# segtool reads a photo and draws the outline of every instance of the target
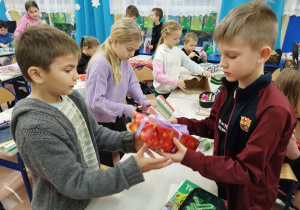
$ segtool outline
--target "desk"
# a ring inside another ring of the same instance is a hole
[[[207,55],[207,62],[214,63],[220,63],[221,58],[220,57],[220,56],[212,54],[213,55]]]
[[[151,171],[144,174],[145,182],[139,184],[132,187],[128,190],[125,190],[120,193],[105,197],[97,198],[93,199],[87,207],[86,210],[118,209],[127,210],[137,209],[150,210],[160,210],[167,202],[169,192],[172,184],[179,184],[187,179],[188,179],[211,193],[217,194],[217,187],[214,181],[202,177],[198,172],[194,172],[189,168],[177,163],[171,165],[162,169]],[[204,118],[199,115],[193,115],[192,111],[199,107],[199,102],[191,100],[185,100],[178,98],[170,98],[169,96],[168,100],[175,109],[175,115],[177,110],[180,109],[180,112],[184,112],[186,117],[195,117],[198,119]],[[211,155],[213,150],[212,148],[204,153],[206,155]],[[123,161],[133,154],[125,154],[121,161]]]
[[[131,59],[129,61],[133,69],[137,66],[141,65],[145,65],[149,67],[153,70],[153,59],[152,61],[150,56],[147,56],[143,55],[145,56],[138,55],[140,56],[135,56],[139,58]]]
[[[217,194],[217,187],[214,181],[204,178],[197,172],[192,171],[191,169],[180,164],[175,163],[162,169],[151,171],[144,174],[145,182],[141,183],[130,188],[129,190],[125,190],[120,193],[110,196],[92,199],[92,200],[85,210],[119,209],[126,210],[138,209],[149,210],[160,210],[167,202],[169,192],[172,184],[179,184],[187,179],[193,182],[211,193]],[[204,116],[199,115],[195,115],[195,111],[199,106],[199,94],[191,95],[187,95],[181,90],[174,90],[167,100],[173,107],[175,111],[172,116],[180,117],[183,113],[184,117],[200,119],[204,119]],[[203,153],[206,155],[212,155],[213,148]],[[133,154],[125,154],[121,161],[123,161]],[[183,69],[181,73],[186,73]]]
[[[0,57],[9,56],[16,54],[13,52],[0,52]]]
[[[206,190],[215,194],[217,193],[217,186],[214,182],[203,177],[197,172],[192,171],[191,169],[180,164],[175,164],[175,163],[171,165],[162,169],[151,171],[144,174],[145,182],[139,184],[134,186],[129,189],[117,194],[101,198],[93,199],[87,207],[86,210],[102,210],[111,209],[134,210],[140,209],[147,210],[159,210],[167,203],[169,191],[172,184],[179,184],[187,179],[188,179]],[[212,152],[212,148],[204,153],[204,154],[208,155]],[[122,159],[122,160],[127,158],[131,156],[131,154],[126,154]]]

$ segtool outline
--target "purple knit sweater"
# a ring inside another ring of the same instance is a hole
[[[92,62],[89,66],[87,70],[86,81],[86,103],[89,109],[97,121],[97,122],[108,123],[115,122],[117,116],[121,117],[123,113],[126,116],[130,116],[133,110],[133,105],[124,104],[127,93],[131,96],[136,100],[145,108],[148,100],[143,94],[138,81],[128,60],[126,61],[121,61],[120,69],[122,77],[118,85],[115,84],[112,70],[111,66],[104,55],[98,55],[97,57],[93,58]]]

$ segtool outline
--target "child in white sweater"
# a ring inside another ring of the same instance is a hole
[[[153,63],[153,71],[154,79],[155,95],[162,95],[166,98],[170,95],[171,91],[176,90],[177,86],[182,89],[186,88],[183,80],[179,79],[180,71],[181,66],[185,67],[186,69],[195,74],[201,74],[204,76],[209,77],[211,76],[210,72],[206,71],[201,67],[189,59],[188,57],[177,45],[179,42],[180,37],[182,33],[182,28],[179,23],[173,20],[171,20],[164,23],[162,27],[160,40],[159,40]]]

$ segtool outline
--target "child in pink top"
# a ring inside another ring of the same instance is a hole
[[[15,36],[17,36],[23,33],[26,28],[30,25],[34,25],[38,24],[41,20],[39,18],[39,8],[35,1],[27,1],[25,4],[25,8],[27,12],[27,14],[21,18],[14,33]]]

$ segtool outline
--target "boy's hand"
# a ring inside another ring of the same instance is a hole
[[[165,153],[163,154],[165,158],[166,157],[169,158],[174,162],[180,163],[183,159],[186,153],[187,149],[184,145],[183,146],[175,136],[173,139],[173,141],[176,146],[178,150],[177,152],[173,154],[169,153]]]
[[[151,106],[155,108],[159,105],[157,104],[156,100],[149,100],[147,104],[147,107]]]
[[[171,118],[167,120],[169,123],[174,124],[178,124],[178,120],[175,118]]]
[[[206,77],[207,78],[211,77],[211,73],[208,71],[203,71],[202,75]]]
[[[193,58],[196,54],[195,52],[191,52],[188,56],[189,58]]]
[[[129,117],[131,118],[135,116],[137,112],[137,110],[136,112],[137,107],[133,107],[133,110],[130,116]]]
[[[180,79],[178,79],[178,81],[177,86],[183,90],[187,87],[186,86],[184,80]]]
[[[149,50],[150,49],[153,49],[153,45],[148,45]]]
[[[203,56],[205,61],[206,59],[207,61],[207,53],[205,51],[201,51],[200,56]]]
[[[143,173],[147,172],[154,169],[159,169],[167,166],[173,163],[174,162],[170,161],[170,158],[165,157],[161,158],[157,158],[152,154],[148,148],[145,143],[144,143],[142,147],[138,150],[137,154],[135,155],[134,156],[138,165]],[[151,153],[150,158],[148,158],[144,157],[144,153],[147,152],[147,154]]]

